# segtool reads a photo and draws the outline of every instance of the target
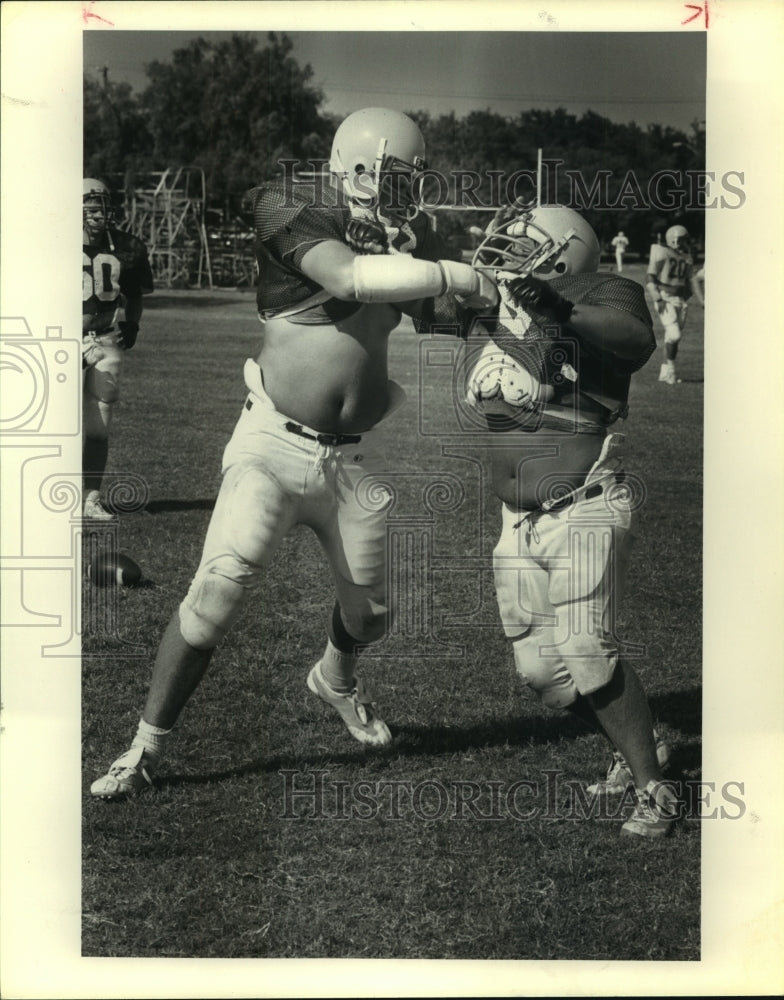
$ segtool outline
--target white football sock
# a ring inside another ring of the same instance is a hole
[[[354,689],[354,670],[357,659],[356,655],[342,652],[336,648],[332,642],[328,640],[321,662],[321,673],[328,685],[339,693],[348,693]]]
[[[150,725],[141,718],[136,735],[132,743],[132,747],[142,746],[148,756],[152,758],[155,763],[159,763],[163,757],[167,739],[171,731]]]

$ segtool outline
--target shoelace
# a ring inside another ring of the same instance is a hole
[[[356,680],[354,691],[352,693],[352,700],[355,714],[363,726],[367,726],[373,721],[374,717],[372,706],[372,700],[365,688],[363,680],[360,678]]]
[[[146,767],[141,763],[135,767],[131,766],[125,766],[118,768],[110,768],[109,775],[119,780],[129,778],[138,772],[148,784],[152,785],[152,779]]]

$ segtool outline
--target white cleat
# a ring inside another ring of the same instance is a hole
[[[376,715],[370,695],[366,691],[361,678],[354,678],[355,687],[350,693],[345,694],[334,691],[324,679],[321,670],[321,661],[317,662],[308,675],[307,684],[310,691],[338,712],[352,736],[360,742],[375,746],[386,746],[392,741],[391,733],[385,722]]]
[[[637,790],[637,802],[631,817],[622,825],[620,835],[624,837],[640,837],[652,839],[664,838],[670,834],[679,816],[679,803],[673,790],[664,783],[651,781],[644,790]]]
[[[112,764],[106,774],[92,783],[90,790],[91,796],[107,800],[119,800],[135,795],[152,786],[152,762],[145,755],[144,747],[136,747],[129,750]]]
[[[106,521],[112,521],[116,519],[116,515],[105,509],[99,497],[88,497],[85,501],[83,511],[83,518],[87,520]]]
[[[603,800],[622,796],[633,782],[632,772],[625,758],[618,752],[614,750],[605,778],[585,788],[589,801]],[[658,764],[663,772],[667,769],[671,753],[670,747],[658,733],[654,731]]]
[[[676,377],[675,368],[662,363],[658,380],[659,381],[669,385],[673,385],[682,381]]]

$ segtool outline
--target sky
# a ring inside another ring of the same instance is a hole
[[[693,121],[705,121],[706,69],[706,33],[644,32],[580,32],[316,31],[308,32],[286,31],[294,43],[293,56],[313,69],[313,81],[325,94],[324,110],[340,114],[376,103],[402,110],[425,110],[434,115],[453,111],[460,117],[471,110],[489,109],[503,115],[533,108],[552,109],[560,106],[579,116],[589,109],[616,122],[668,125],[688,132]],[[200,36],[215,42],[228,33],[212,31],[98,31],[84,33],[84,70],[94,76],[107,66],[110,81],[128,83],[137,91],[148,85],[144,65],[154,60],[169,61],[173,51]],[[263,45],[266,34],[252,31]]]

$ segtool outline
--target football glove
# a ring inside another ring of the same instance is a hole
[[[346,240],[351,250],[358,254],[385,254],[388,249],[388,240],[385,228],[380,224],[374,221],[356,218],[352,218],[349,222],[346,229]]]
[[[118,322],[119,335],[117,341],[119,346],[124,350],[130,350],[135,344],[139,331],[139,324],[135,322],[125,320]]]
[[[574,307],[573,303],[560,295],[548,282],[529,275],[515,278],[507,283],[506,290],[515,306],[528,312],[533,311],[558,323],[565,323],[569,318]]]

